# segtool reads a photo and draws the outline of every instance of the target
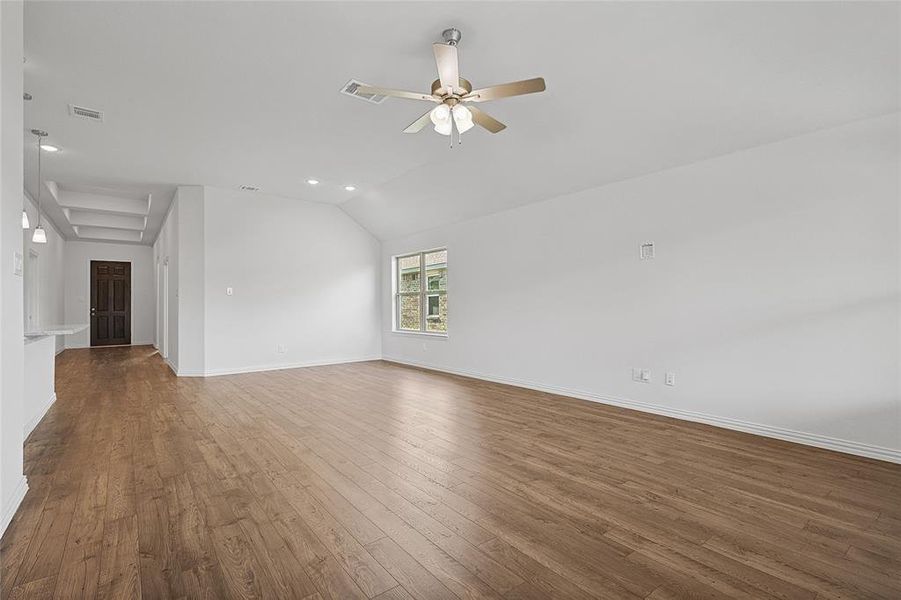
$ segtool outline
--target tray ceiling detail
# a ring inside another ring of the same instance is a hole
[[[140,243],[145,242],[144,238],[152,203],[152,193],[131,193],[127,191],[69,186],[53,181],[45,181],[45,188],[58,210],[53,211],[59,218],[54,219],[57,226],[62,229],[67,238],[84,240]]]

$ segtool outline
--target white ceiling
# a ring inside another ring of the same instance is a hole
[[[379,3],[72,2],[26,2],[26,90],[35,96],[26,106],[26,126],[45,128],[62,152],[44,156],[44,177],[66,187],[89,186],[154,197],[143,242],[152,244],[176,184],[201,184],[232,188],[248,183],[272,194],[337,204],[382,240],[820,129],[899,110],[899,3],[565,3],[559,2]],[[547,79],[548,92],[481,105],[509,128],[497,135],[474,129],[456,149],[428,128],[415,136],[400,131],[430,106],[396,98],[377,106],[337,93],[350,77],[378,85],[425,91],[436,76],[430,45],[451,24],[462,30],[461,73],[477,87],[537,76]],[[103,124],[67,116],[69,102],[105,111]],[[34,151],[28,139],[26,180],[33,192]],[[314,188],[303,183],[310,176],[323,182]],[[355,183],[356,192],[343,191],[344,183]]]

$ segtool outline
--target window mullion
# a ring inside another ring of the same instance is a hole
[[[419,299],[420,315],[420,331],[422,332],[426,331],[426,317],[425,312],[426,308],[425,293],[426,282],[425,281],[425,252],[420,252],[420,295]]]

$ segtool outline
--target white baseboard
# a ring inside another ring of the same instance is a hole
[[[54,404],[57,398],[55,391],[41,408],[38,414],[25,424],[24,433],[26,439],[43,418],[52,405]]]
[[[493,376],[470,371],[450,369],[394,357],[383,356],[385,361],[453,374],[498,383],[566,396],[635,410],[724,428],[864,457],[901,464],[901,450],[888,448],[811,433],[697,412],[666,407],[661,405],[602,395],[576,390],[545,385],[534,382]]]
[[[179,376],[197,376],[210,377],[246,373],[271,371],[341,364],[360,362],[381,360],[381,356],[372,356],[368,357],[359,357],[340,359],[335,359],[320,361],[312,361],[288,364],[266,365],[261,365],[231,369],[216,369],[195,373],[179,373]]]
[[[171,369],[174,374],[178,376],[179,374],[177,367],[174,365],[172,363],[168,358],[163,358],[163,360],[167,366]]]
[[[28,486],[26,477],[22,476],[11,496],[2,510],[2,517],[0,517],[0,535],[3,534],[13,518],[28,490]]]

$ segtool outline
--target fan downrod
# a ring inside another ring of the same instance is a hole
[[[446,44],[453,46],[456,46],[459,42],[462,36],[461,32],[453,27],[446,29],[442,32],[442,36]]]

